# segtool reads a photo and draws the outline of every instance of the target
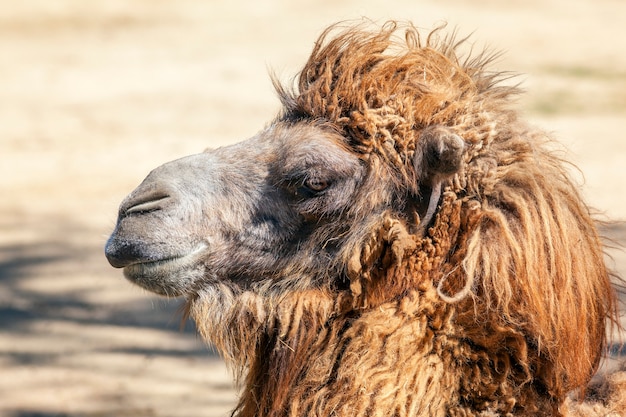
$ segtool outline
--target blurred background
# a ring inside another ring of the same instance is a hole
[[[268,74],[270,69],[288,83],[304,63],[319,33],[335,21],[367,17],[381,23],[388,19],[409,19],[426,31],[444,22],[471,37],[475,51],[487,47],[506,52],[494,65],[494,69],[515,71],[527,93],[518,104],[528,119],[550,131],[566,146],[566,156],[578,166],[573,172],[590,204],[610,223],[601,231],[615,241],[626,244],[626,25],[626,2],[619,0],[416,0],[394,1],[344,0],[293,1],[127,0],[0,0],[0,416],[18,417],[226,416],[236,402],[236,392],[223,362],[200,341],[190,324],[180,330],[179,300],[161,299],[131,285],[104,260],[103,246],[114,225],[118,204],[153,168],[169,160],[250,137],[275,116],[279,108]],[[626,259],[622,251],[610,250],[609,264],[626,277]],[[611,352],[615,360],[622,350],[617,336]]]

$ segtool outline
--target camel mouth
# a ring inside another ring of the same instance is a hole
[[[159,272],[164,269],[168,269],[174,272],[179,269],[184,268],[193,263],[198,259],[198,255],[203,252],[208,246],[203,243],[197,246],[187,254],[181,255],[177,255],[161,259],[153,260],[139,260],[124,267],[124,272],[133,275],[138,271],[142,276],[146,272]]]
[[[193,284],[198,277],[202,275],[202,271],[200,259],[208,246],[203,243],[197,246],[187,254],[169,257],[157,260],[141,261],[133,263],[124,267],[123,271],[126,278],[144,288],[148,290],[162,295],[173,296],[183,295]]]

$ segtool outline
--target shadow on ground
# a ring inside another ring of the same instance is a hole
[[[161,332],[166,332],[177,338],[196,339],[196,329],[190,320],[183,321],[182,312],[183,300],[161,298],[138,289],[124,279],[121,272],[110,267],[103,255],[104,240],[97,232],[73,223],[69,219],[56,217],[45,221],[48,226],[42,228],[42,233],[33,241],[26,241],[10,244],[0,244],[0,331],[10,338],[45,333],[47,328],[57,327],[65,323],[92,329],[100,327],[126,329],[150,329]],[[151,347],[110,347],[110,351],[147,355],[190,356],[196,355],[205,357],[211,352],[200,343],[193,349],[182,349]],[[47,356],[44,349],[29,353],[15,346],[1,348],[0,356],[4,360],[16,363],[29,364],[44,361]]]
[[[191,416],[204,409],[213,410],[219,415],[232,408],[235,397],[231,380],[221,359],[197,337],[193,323],[182,319],[183,300],[161,298],[138,288],[124,279],[121,272],[110,267],[103,254],[106,231],[93,229],[65,216],[51,216],[40,218],[7,214],[0,221],[0,369],[12,377],[0,379],[0,415],[14,417]],[[198,392],[209,392],[210,396],[193,395]]]

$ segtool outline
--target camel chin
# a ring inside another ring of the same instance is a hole
[[[158,260],[145,262],[139,262],[128,265],[123,268],[124,276],[132,282],[150,291],[161,295],[173,297],[186,295],[193,290],[194,284],[201,278],[205,276],[204,269],[201,258],[202,254],[206,251],[206,245],[201,244],[191,252],[186,254]]]

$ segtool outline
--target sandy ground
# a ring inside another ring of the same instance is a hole
[[[225,365],[196,337],[191,324],[180,330],[179,301],[158,298],[130,285],[104,260],[103,245],[113,227],[118,203],[154,167],[171,159],[250,137],[276,114],[278,105],[267,74],[270,67],[287,82],[302,65],[321,29],[335,21],[367,16],[380,22],[390,18],[412,19],[419,27],[430,28],[445,20],[465,34],[471,33],[477,49],[487,46],[506,51],[495,67],[527,74],[518,78],[529,92],[519,103],[530,119],[552,131],[567,146],[569,158],[577,164],[584,194],[606,219],[617,221],[603,230],[609,237],[626,244],[625,186],[626,170],[626,3],[621,0],[427,1],[230,1],[226,2],[146,0],[27,0],[20,2],[0,0],[0,415],[14,417],[91,416],[226,416],[237,398]],[[620,251],[611,251],[613,266],[626,277],[626,257]]]

